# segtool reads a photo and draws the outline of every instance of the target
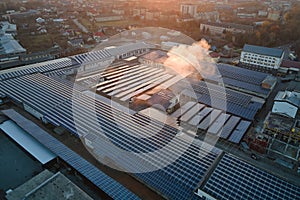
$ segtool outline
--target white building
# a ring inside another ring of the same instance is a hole
[[[181,4],[180,7],[180,11],[182,15],[186,15],[195,16],[197,12],[197,5],[189,4]]]
[[[5,33],[10,34],[14,36],[17,35],[17,28],[16,24],[12,24],[7,21],[1,21],[0,24],[0,30],[1,30]]]
[[[245,25],[241,24],[229,23],[220,23],[209,22],[205,23],[201,23],[200,26],[200,31],[208,30],[210,34],[216,35],[220,35],[224,33],[224,31],[227,32],[236,33],[240,33],[253,32],[254,28],[253,26]]]
[[[288,91],[281,91],[276,95],[272,110],[272,113],[274,113],[289,117],[294,118],[296,117],[298,110],[300,106],[300,93],[298,92],[292,91],[294,92]]]
[[[25,55],[26,53],[26,49],[25,49],[15,40],[11,34],[7,34],[0,30],[0,65],[1,67],[1,62],[3,62],[15,60],[19,60],[19,56],[21,55]]]
[[[282,49],[270,48],[245,44],[242,51],[240,59],[240,63],[241,63],[243,67],[254,69],[260,71],[268,71],[277,70],[280,66],[284,56],[284,52]]]

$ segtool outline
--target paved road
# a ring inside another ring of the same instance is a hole
[[[75,19],[73,21],[83,32],[88,33],[89,32],[87,28],[79,22],[77,21],[79,20]]]

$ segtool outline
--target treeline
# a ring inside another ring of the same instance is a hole
[[[280,22],[270,22],[268,21],[258,28],[252,33],[240,34],[236,36],[236,44],[239,46],[243,46],[243,44],[247,43],[255,45],[258,45],[270,47],[274,47],[282,45],[291,43],[294,49],[299,56],[300,54],[300,4],[296,4],[291,10],[285,14]]]

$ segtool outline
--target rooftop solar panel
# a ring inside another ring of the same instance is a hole
[[[223,128],[218,132],[218,135],[222,138],[227,139],[236,126],[240,120],[240,118],[235,116],[231,116],[225,124]]]
[[[183,115],[184,114],[195,105],[196,105],[196,102],[189,101],[191,102],[188,102],[171,114],[172,117],[177,118]]]
[[[213,134],[215,134],[216,135],[220,129],[224,126],[226,121],[228,120],[230,116],[229,114],[221,113],[221,114],[211,126],[209,127],[208,132],[208,133]]]
[[[203,109],[189,121],[189,124],[196,126],[210,113],[213,109],[213,108],[206,107]]]
[[[114,180],[105,174],[93,165],[88,162],[76,153],[70,149],[32,122],[28,120],[13,110],[6,110],[2,112],[14,121],[27,132],[44,145],[74,168],[85,177],[103,191],[113,199],[140,199],[136,195],[132,193],[119,183]]]
[[[207,130],[209,127],[221,113],[223,111],[214,109],[199,125],[197,127],[203,130]]]
[[[249,127],[251,123],[252,122],[248,121],[243,120],[241,121],[240,122],[236,128],[232,133],[228,140],[231,142],[235,143],[239,143],[245,134]]]
[[[206,106],[205,105],[197,103],[197,104],[194,105],[190,110],[180,117],[180,120],[186,122],[189,120],[197,113],[202,109]]]
[[[24,66],[6,70],[1,71],[0,74],[0,80],[4,80],[8,79],[22,76],[27,75],[33,73],[42,73],[49,72],[56,69],[63,69],[69,67],[71,67],[73,64],[70,58],[62,58],[60,59],[52,60],[35,64],[30,65],[26,65]]]
[[[258,200],[275,199],[279,199],[292,200],[299,199],[300,193],[300,188],[281,179],[275,176],[249,164],[229,154],[225,154],[221,160],[219,164],[210,177],[207,182],[204,186],[203,190],[212,196],[216,198],[221,200],[234,199],[253,199]]]

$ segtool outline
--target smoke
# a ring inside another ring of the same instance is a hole
[[[195,42],[191,45],[180,45],[172,48],[168,53],[168,58],[164,61],[164,65],[168,67],[175,72],[181,76],[185,77],[193,73],[199,72],[203,78],[204,76],[215,75],[216,71],[215,63],[213,59],[209,55],[209,50],[210,46],[206,40],[202,39],[199,41]]]

